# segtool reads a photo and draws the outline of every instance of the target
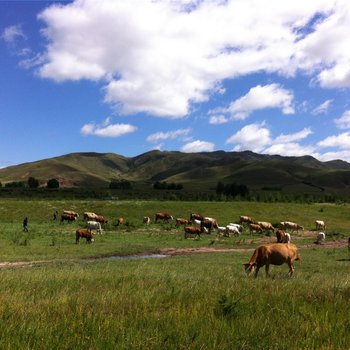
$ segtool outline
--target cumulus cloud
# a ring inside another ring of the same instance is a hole
[[[244,119],[250,115],[253,111],[258,110],[269,108],[280,108],[284,114],[294,114],[294,109],[292,105],[293,99],[293,93],[283,88],[277,84],[271,84],[263,86],[259,85],[250,89],[248,93],[240,98],[232,102],[229,107],[225,111],[226,113],[230,113],[234,119]]]
[[[327,148],[332,148],[336,147],[342,149],[350,149],[350,132],[345,132],[338,135],[334,135],[330,136],[319,142],[317,144],[319,147],[324,148],[329,147]]]
[[[130,0],[77,0],[64,5],[51,5],[38,16],[45,24],[45,35],[48,41],[44,54],[45,62],[40,64],[39,76],[59,81],[85,79],[104,82],[105,86],[105,102],[116,106],[120,113],[128,114],[142,112],[161,117],[180,118],[191,112],[193,105],[210,99],[212,94],[221,93],[220,81],[258,72],[275,73],[290,77],[300,72],[306,72],[323,87],[350,87],[349,43],[350,37],[350,3],[346,0],[321,0],[315,1],[287,0],[282,2],[277,0],[247,0],[243,1],[191,0],[174,1]],[[284,114],[294,113],[291,93],[273,85],[269,86],[272,94],[265,105],[261,99],[256,102],[248,96],[236,101],[230,106],[236,118],[243,118],[254,110],[264,108],[281,108]],[[266,87],[261,87],[250,94],[267,93]]]
[[[253,124],[247,125],[226,140],[227,144],[233,143],[237,145],[232,149],[235,151],[241,151],[250,150],[254,152],[261,152],[267,145],[271,143],[271,139],[270,130],[264,127],[264,123],[257,123]]]
[[[316,147],[311,145],[304,146],[294,141],[300,141],[308,137],[312,132],[310,128],[305,128],[298,132],[291,134],[282,134],[275,138],[272,139],[271,132],[263,121],[263,123],[256,123],[247,125],[227,139],[226,143],[235,143],[234,151],[241,151],[248,150],[259,153],[272,154],[277,154],[285,156],[300,156],[310,154],[315,152]]]
[[[346,110],[341,117],[337,119],[335,119],[335,123],[338,128],[341,129],[349,129],[350,127],[350,110]]]
[[[264,153],[273,155],[292,156],[301,156],[308,155],[312,154],[315,150],[315,146],[303,146],[297,143],[293,142],[288,142],[286,143],[275,143],[271,146],[265,149]]]
[[[179,138],[182,139],[188,135],[191,130],[192,129],[178,129],[180,130],[176,130],[167,132],[159,132],[152,134],[147,137],[147,141],[156,143],[162,141],[164,141],[170,139],[175,139]]]
[[[181,149],[181,151],[187,153],[206,152],[210,152],[214,151],[215,146],[214,143],[203,141],[198,140],[191,142],[184,145]]]
[[[82,135],[87,136],[92,135],[100,137],[119,137],[126,134],[131,133],[136,131],[138,129],[134,126],[129,124],[109,124],[109,122],[108,122],[101,125],[97,125],[93,123],[89,123],[84,125],[81,129],[81,131],[80,131]]]

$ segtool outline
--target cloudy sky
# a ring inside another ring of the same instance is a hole
[[[0,1],[0,120],[1,124],[0,167],[76,152],[112,152],[132,157],[153,149],[193,152],[222,150],[229,151],[251,150],[258,153],[291,156],[312,155],[320,160],[342,159],[350,162],[350,2],[345,0],[129,0],[22,1]]]

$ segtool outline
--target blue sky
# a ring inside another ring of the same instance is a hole
[[[0,115],[1,127],[0,150],[0,167],[48,158],[74,152],[111,152],[132,157],[153,149],[193,152],[222,150],[229,151],[251,150],[258,153],[291,156],[311,155],[322,161],[337,159],[350,161],[350,2],[346,0],[200,0],[133,0],[17,1],[0,1]]]

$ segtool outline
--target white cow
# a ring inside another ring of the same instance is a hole
[[[143,217],[143,223],[147,225],[149,225],[151,221],[151,218],[147,216]]]
[[[101,223],[96,221],[87,221],[87,228],[91,230],[96,230],[97,234],[102,234],[102,232]]]
[[[243,230],[243,226],[239,224],[233,223],[229,223],[229,226],[236,226],[241,233]]]
[[[316,229],[317,230],[325,230],[325,222],[321,220],[317,220],[315,221]]]
[[[325,242],[325,233],[323,232],[319,232],[317,235],[317,243],[320,244]]]
[[[291,238],[290,234],[286,232],[283,238],[283,242],[281,243],[291,243]]]
[[[238,230],[240,229],[236,226],[231,225],[227,225],[226,228],[226,235],[229,236],[231,235],[229,234],[233,234],[234,236],[238,236],[242,233]]]

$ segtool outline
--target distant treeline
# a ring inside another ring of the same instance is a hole
[[[9,182],[4,185],[5,188],[27,188],[34,189],[39,188],[40,184],[39,180],[34,178],[35,177],[29,177],[27,181],[17,181]],[[44,187],[49,188],[59,188],[59,182],[57,179],[53,178],[54,179],[49,179]],[[2,187],[2,183],[0,181],[0,187]]]
[[[112,180],[107,188],[60,188],[59,180],[55,179],[48,180],[45,186],[39,186],[39,182],[34,178],[30,178],[26,181],[5,183],[5,185],[0,184],[0,197],[17,198],[78,199],[86,199],[91,198],[103,200],[152,200],[197,201],[233,201],[270,202],[325,203],[341,203],[350,202],[350,196],[345,193],[328,193],[324,191],[318,193],[284,192],[278,188],[249,189],[245,184],[239,184],[235,183],[225,184],[222,182],[218,182],[216,187],[199,189],[191,189],[185,188],[179,183],[156,182],[152,184],[142,184],[132,183],[126,180]]]

